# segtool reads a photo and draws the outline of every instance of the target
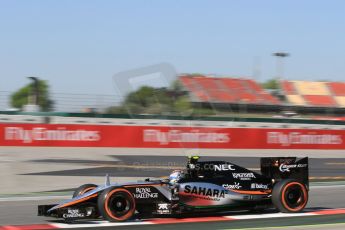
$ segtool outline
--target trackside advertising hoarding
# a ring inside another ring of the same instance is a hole
[[[22,124],[0,124],[0,146],[45,146],[78,147],[107,147],[174,148],[211,148],[234,149],[345,149],[345,130],[286,129],[256,128],[234,128],[190,127],[157,126],[87,125]]]

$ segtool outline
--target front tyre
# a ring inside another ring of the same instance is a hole
[[[272,202],[275,207],[281,212],[286,213],[292,213],[301,212],[305,207],[308,201],[308,192],[305,185],[299,182],[292,180],[283,180],[274,185],[272,196]]]
[[[107,220],[113,222],[125,221],[131,218],[134,214],[136,209],[135,200],[132,194],[127,190],[123,188],[119,187],[110,187],[102,192],[98,199],[98,209],[102,217]]]

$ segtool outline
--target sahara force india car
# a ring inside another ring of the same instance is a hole
[[[185,170],[174,171],[168,179],[138,181],[134,183],[110,184],[108,176],[105,185],[85,184],[76,189],[72,198],[59,204],[38,206],[38,215],[62,218],[68,221],[86,218],[90,219],[101,218],[112,222],[128,220],[132,218],[151,217],[159,215],[183,217],[184,214],[205,212],[211,214],[221,212],[243,210],[262,210],[275,207],[278,211],[291,213],[303,211],[308,201],[309,182],[308,177],[308,158],[298,159],[294,157],[272,158],[261,158],[261,174],[244,168],[232,163],[223,161],[199,161],[199,157],[189,157]]]

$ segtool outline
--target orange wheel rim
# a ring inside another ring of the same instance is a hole
[[[281,199],[284,207],[288,210],[293,212],[297,212],[300,211],[306,206],[307,202],[307,191],[304,185],[298,182],[290,182],[292,183],[288,183],[284,188],[281,194]],[[288,205],[286,199],[286,192],[289,191],[287,190],[293,186],[297,186],[301,188],[301,193],[302,191],[301,197],[298,198],[297,203],[300,203],[297,207],[293,208]],[[301,201],[302,199],[302,203]]]
[[[115,189],[108,193],[104,204],[105,206],[105,210],[108,215],[112,218],[116,220],[122,221],[128,219],[134,213],[135,209],[135,201],[132,195],[129,191],[125,189],[119,188],[120,189]],[[120,217],[118,217],[114,216],[114,215],[110,209],[109,204],[109,200],[112,195],[117,192],[123,192],[128,194],[130,199],[131,199],[132,203],[131,208],[127,213]]]

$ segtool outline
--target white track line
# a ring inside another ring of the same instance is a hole
[[[269,214],[247,215],[239,215],[227,216],[223,216],[226,218],[239,220],[254,219],[258,219],[275,218],[294,217],[307,216],[314,216],[318,214],[312,213],[295,213],[291,214],[285,213],[271,213],[273,214]]]
[[[311,189],[315,189],[316,187],[316,189],[325,188],[344,188],[345,186],[344,184],[340,184],[342,185],[311,185],[310,187]]]
[[[0,202],[17,201],[31,201],[46,200],[50,200],[67,199],[72,197],[70,196],[65,195],[63,196],[41,196],[23,197],[8,197],[0,198]]]
[[[77,224],[54,223],[50,223],[53,227],[58,228],[89,228],[108,227],[121,226],[142,225],[147,225],[160,224],[154,221],[158,219],[152,219],[152,221],[136,221],[128,222],[116,223],[112,223],[105,221],[93,221],[89,223]],[[234,221],[237,220],[261,219],[278,218],[296,217],[307,216],[315,216],[319,214],[311,213],[296,213],[292,214],[278,213],[272,213],[274,214],[270,214],[248,215],[242,215],[222,216],[224,217]],[[178,223],[178,220],[174,221],[172,221],[171,224]],[[183,223],[183,219],[181,219],[181,223]]]
[[[345,229],[345,224],[343,223],[331,223],[329,224],[320,224],[298,225],[294,225],[288,226],[290,225],[285,226],[269,227],[260,227],[246,228],[242,228],[232,229],[234,228],[228,229],[222,229],[225,230],[260,230],[279,229],[291,230],[302,229],[321,229],[322,226],[322,229],[334,229],[334,227],[338,227],[335,229]]]
[[[141,221],[129,222],[113,223],[105,221],[95,221],[89,224],[73,224],[55,223],[49,223],[56,228],[81,228],[98,227],[96,228],[103,227],[122,226],[137,225],[145,225],[154,224],[148,221],[144,222]]]

